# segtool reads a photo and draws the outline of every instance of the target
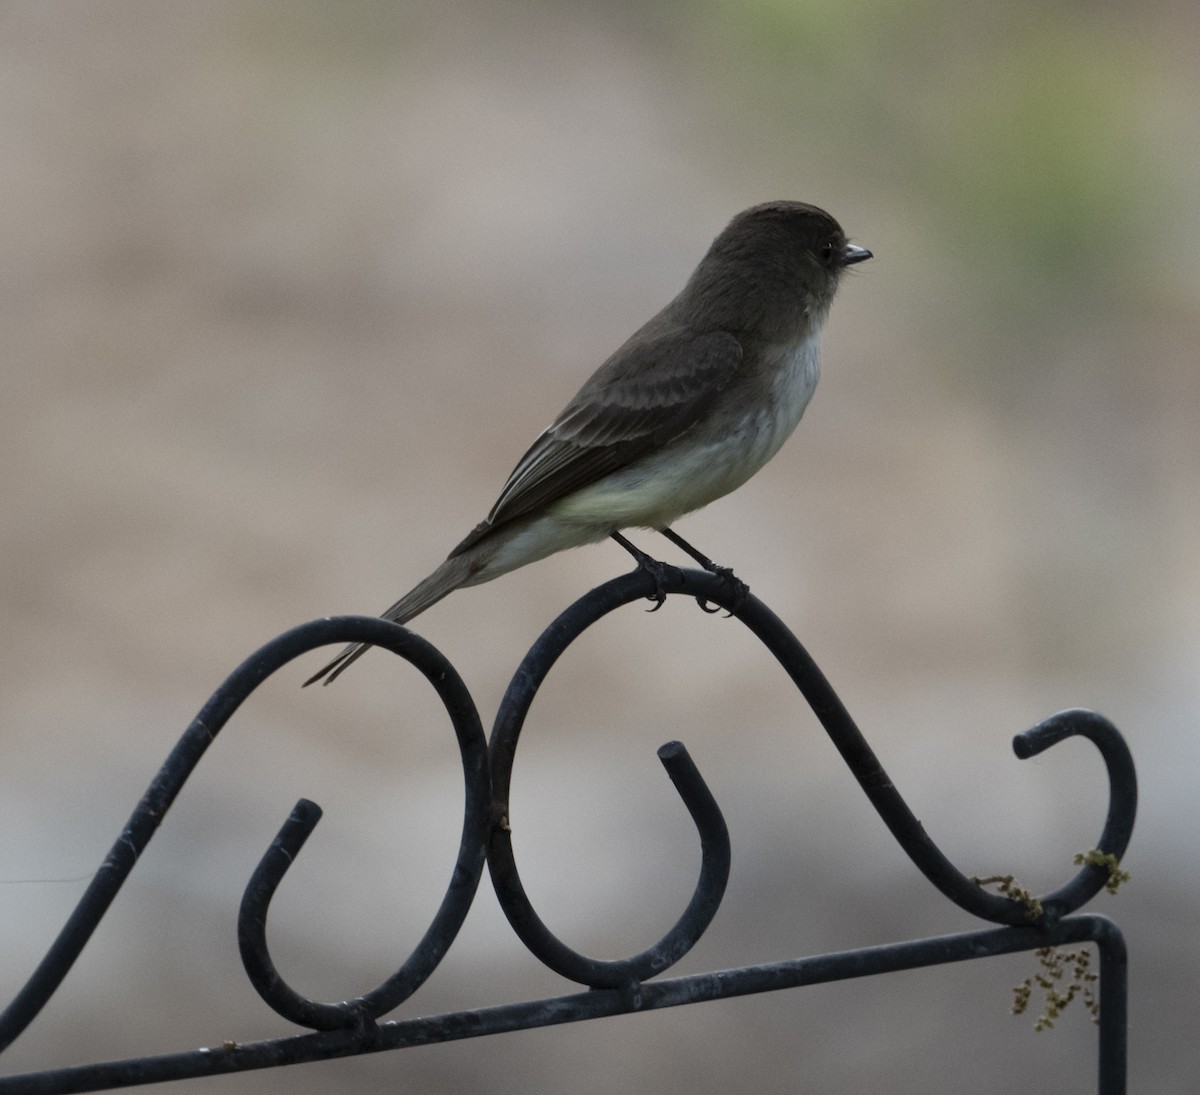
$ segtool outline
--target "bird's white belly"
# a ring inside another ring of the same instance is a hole
[[[819,379],[819,337],[813,336],[781,362],[769,395],[737,417],[713,414],[659,452],[650,455],[555,504],[553,514],[568,521],[617,528],[641,526],[660,528],[741,486],[776,454],[800,421]]]
[[[549,506],[541,516],[517,522],[496,539],[493,552],[463,585],[477,584],[556,552],[606,538],[612,531],[633,527],[666,528],[679,518],[738,488],[769,461],[796,428],[814,391],[819,375],[819,339],[815,335],[781,362],[767,397],[747,401],[744,414],[711,413],[664,448]]]

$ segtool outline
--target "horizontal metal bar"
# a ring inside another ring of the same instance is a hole
[[[1124,946],[1118,927],[1103,915],[1080,915],[1063,919],[1048,931],[1034,927],[1001,927],[674,978],[507,1005],[258,1042],[0,1077],[0,1095],[62,1095],[261,1069],[446,1042],[755,994],[1089,941],[1099,944],[1105,978],[1112,976],[1117,984],[1102,983],[1101,1093],[1123,1090],[1124,1056]],[[1116,995],[1114,1014],[1123,1021],[1105,1023],[1103,1010],[1110,995]]]

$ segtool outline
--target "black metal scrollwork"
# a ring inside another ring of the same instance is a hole
[[[513,676],[487,744],[472,698],[454,668],[432,645],[404,628],[369,616],[314,620],[277,637],[241,664],[214,694],[173,749],[45,958],[0,1018],[0,1050],[24,1030],[61,983],[206,749],[239,706],[265,679],[301,654],[329,643],[370,642],[410,662],[426,677],[446,708],[460,748],[465,790],[464,820],[456,865],[445,897],[419,944],[391,978],[351,1001],[324,1003],[305,998],[284,981],[267,950],[266,925],[272,895],[322,815],[317,805],[301,798],[245,887],[238,923],[239,944],[246,972],[263,1000],[281,1016],[316,1033],[128,1061],[118,1061],[0,1078],[0,1093],[85,1091],[308,1061],[456,1039],[1048,946],[1092,939],[1100,948],[1102,985],[1099,1090],[1104,1095],[1125,1090],[1125,951],[1119,930],[1102,916],[1072,916],[1109,881],[1104,866],[1086,865],[1062,886],[1042,898],[1034,921],[1029,906],[985,891],[956,868],[925,833],[817,665],[780,619],[756,598],[707,571],[665,569],[654,577],[639,570],[598,587],[569,607],[542,633]],[[519,736],[534,697],[558,658],[581,633],[611,611],[658,592],[724,607],[763,643],[802,693],[877,812],[918,869],[951,901],[977,917],[1005,927],[668,980],[659,977],[693,947],[717,913],[730,871],[730,840],[720,809],[683,745],[672,741],[658,750],[660,759],[696,825],[702,852],[700,875],[688,906],[663,938],[636,955],[614,961],[586,957],[556,937],[534,910],[520,880],[509,827],[511,775]],[[422,986],[449,949],[473,900],[486,862],[501,906],[517,936],[541,963],[591,990],[581,995],[396,1022],[379,1021]],[[1014,739],[1015,754],[1025,760],[1074,735],[1090,740],[1104,758],[1110,801],[1098,850],[1119,860],[1129,843],[1136,809],[1136,778],[1131,756],[1117,728],[1093,711],[1069,710],[1052,716]]]

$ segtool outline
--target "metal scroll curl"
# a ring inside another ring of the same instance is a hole
[[[655,595],[682,594],[727,609],[763,643],[798,687],[886,826],[922,873],[950,900],[974,915],[996,923],[1017,926],[1031,924],[1029,907],[986,891],[958,870],[931,840],[900,795],[829,682],[791,631],[760,600],[719,576],[701,571],[666,568],[655,576],[639,570],[597,587],[563,612],[541,635],[517,670],[502,703],[490,741],[495,819],[488,852],[489,867],[499,900],[515,932],[539,960],[569,978],[594,988],[615,987],[660,972],[688,951],[711,920],[723,895],[725,877],[706,870],[718,839],[697,821],[706,861],[691,904],[665,939],[639,955],[621,961],[599,961],[576,952],[552,933],[533,908],[520,881],[508,825],[511,772],[521,728],[538,689],[559,657],[582,632],[618,607]],[[1014,751],[1024,760],[1072,736],[1083,736],[1097,746],[1106,766],[1110,790],[1107,820],[1096,848],[1119,859],[1128,845],[1136,809],[1136,780],[1132,758],[1119,732],[1105,718],[1087,710],[1070,710],[1055,715],[1014,739]],[[1035,922],[1047,927],[1093,898],[1109,879],[1104,868],[1089,864],[1060,888],[1043,898]],[[714,801],[707,809],[721,817]]]
[[[353,1000],[327,1003],[307,999],[288,985],[271,959],[265,936],[269,907],[276,888],[320,818],[319,806],[301,799],[245,887],[238,924],[239,944],[249,979],[271,1009],[310,1031],[289,1037],[0,1078],[0,1091],[83,1091],[261,1068],[439,1042],[766,991],[1091,939],[1101,950],[1100,1090],[1106,1094],[1124,1091],[1126,998],[1124,945],[1117,927],[1100,916],[1070,916],[1109,882],[1105,867],[1089,865],[1040,901],[1040,911],[984,890],[958,870],[935,845],[902,799],[828,681],[789,629],[758,599],[713,573],[664,567],[655,573],[639,570],[599,586],[569,607],[545,631],[519,664],[501,705],[490,741],[486,743],[473,700],[453,667],[433,646],[407,629],[374,617],[316,619],[279,636],[243,662],[212,696],[172,750],[49,951],[0,1018],[0,1051],[28,1026],[67,974],[208,746],[245,699],[269,676],[312,648],[332,643],[365,642],[387,649],[419,669],[447,710],[460,751],[466,793],[462,833],[450,886],[419,944],[391,977]],[[805,698],[877,812],[919,870],[949,899],[976,916],[1005,927],[672,979],[658,977],[692,948],[716,915],[730,871],[730,841],[720,809],[682,745],[671,741],[658,752],[699,833],[703,860],[694,894],[674,927],[659,941],[629,958],[606,962],[583,955],[552,934],[532,907],[518,874],[508,819],[512,769],[521,730],[535,695],[558,658],[584,630],[615,609],[647,596],[682,595],[725,608],[769,650]],[[452,944],[477,891],[486,861],[502,908],[519,938],[545,965],[595,992],[415,1019],[378,1021],[423,985]],[[1107,818],[1096,848],[1119,861],[1130,840],[1137,800],[1136,777],[1128,748],[1112,723],[1092,712],[1071,709],[1053,716],[1014,739],[1015,754],[1023,760],[1076,735],[1094,743],[1106,765],[1109,787]]]
[[[373,617],[341,617],[314,620],[278,636],[244,661],[215,692],[183,734],[143,796],[45,958],[0,1017],[0,1050],[7,1047],[33,1020],[69,971],[209,745],[247,697],[272,674],[307,651],[330,643],[369,642],[391,651],[419,669],[440,696],[452,723],[462,758],[466,797],[462,835],[456,866],[446,895],[427,932],[409,960],[381,986],[353,1000],[332,1005],[310,1001],[291,990],[276,971],[265,945],[265,924],[269,900],[291,860],[319,820],[320,808],[302,799],[255,872],[246,890],[239,920],[239,941],[247,973],[264,1000],[281,1015],[317,1030],[361,1026],[399,1004],[429,976],[451,944],[473,900],[483,870],[490,795],[486,743],[476,708],[464,683],[446,658],[424,639],[393,624]]]

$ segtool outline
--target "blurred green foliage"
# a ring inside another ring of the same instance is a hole
[[[939,248],[957,247],[964,256],[988,254],[981,274],[1004,307],[1039,296],[1053,282],[1059,307],[1070,297],[1121,305],[1157,274],[1174,194],[1163,127],[1146,124],[1164,107],[1163,54],[1155,49],[1156,29],[1143,11],[1111,4],[993,5],[926,0],[885,5],[863,0],[714,0],[705,7],[706,59],[723,67],[725,76],[786,132],[798,169],[815,154],[853,159],[893,189],[897,205],[939,209],[935,236]]]

